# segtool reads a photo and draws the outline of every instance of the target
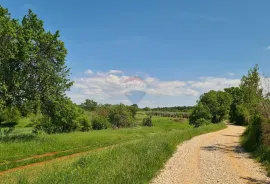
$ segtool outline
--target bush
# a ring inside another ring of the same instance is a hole
[[[248,125],[249,121],[250,117],[249,119],[250,114],[249,116],[249,111],[243,106],[245,105],[237,105],[236,108],[234,116],[234,123],[237,125]]]
[[[196,106],[195,106],[189,118],[189,122],[190,124],[195,126],[196,127],[200,126],[204,124],[207,124],[211,122],[212,116],[207,106],[205,106],[201,103],[200,103]]]
[[[145,118],[144,118],[142,122],[142,126],[149,126],[149,127],[153,126],[152,119],[151,117],[147,117]]]
[[[261,142],[261,130],[263,119],[261,116],[257,115],[253,117],[249,125],[243,135],[243,141],[242,143],[245,149],[249,151],[252,151],[256,149]]]
[[[110,125],[110,124],[107,119],[108,118],[106,118],[102,116],[97,116],[93,118],[92,121],[92,129],[97,130],[107,129]]]
[[[32,113],[28,115],[28,117],[32,125],[34,125],[38,123],[39,123],[43,116],[41,113],[36,114]]]
[[[0,114],[0,121],[2,122],[4,121],[8,123],[17,123],[21,117],[21,115],[18,109],[13,107],[10,107],[6,108],[3,110],[2,111]]]
[[[196,121],[196,126],[195,124],[196,127],[204,125],[207,125],[211,123],[211,121],[209,120],[203,119],[205,118],[201,118]]]
[[[122,104],[118,105],[115,105],[115,106],[111,108],[109,115],[109,120],[113,127],[119,127],[117,128],[124,127],[129,127],[133,125],[133,121],[132,114],[128,107]]]
[[[78,130],[86,131],[90,129],[90,122],[87,116],[83,110],[75,104],[74,104],[68,99],[58,99],[60,100],[50,102],[50,106],[44,114],[45,114],[40,120],[40,121],[35,127],[34,132],[40,131],[38,130],[44,131],[47,133],[58,133],[69,132],[73,131]]]
[[[78,118],[77,116],[76,122],[77,120],[77,125],[79,128],[79,130],[85,132],[91,130],[92,126],[89,118],[86,114],[81,114]]]

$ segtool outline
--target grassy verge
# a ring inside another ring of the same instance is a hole
[[[85,156],[78,158],[73,158],[66,161],[62,161],[48,164],[48,165],[40,169],[26,169],[23,171],[17,171],[16,173],[12,173],[0,178],[1,181],[8,183],[65,183],[137,183],[148,183],[152,178],[163,166],[166,161],[174,152],[178,144],[193,137],[201,134],[218,130],[225,128],[226,124],[212,124],[207,126],[203,126],[198,128],[186,128],[185,130],[167,129],[167,130],[151,136],[147,136],[140,140],[96,152],[92,152]]]
[[[96,149],[123,143],[134,140],[138,140],[147,137],[151,137],[157,134],[172,131],[179,131],[188,129],[193,127],[188,125],[188,122],[177,123],[172,121],[168,120],[168,118],[154,118],[155,127],[140,127],[130,128],[115,130],[110,129],[106,130],[85,132],[86,133],[78,132],[67,134],[43,135],[33,136],[35,135],[30,134],[19,136],[12,136],[7,138],[0,141],[0,171],[2,171],[16,167],[25,165],[37,162],[44,161],[62,156],[68,155],[81,152],[94,150]],[[30,158],[37,155],[41,155],[47,153],[55,153],[55,154],[38,158]]]
[[[242,137],[241,143],[245,150],[251,152],[253,157],[254,158],[258,161],[262,163],[265,167],[267,171],[267,175],[270,176],[270,152],[269,141],[270,139],[269,134],[270,130],[270,126],[267,122],[263,122],[260,118],[258,122],[253,120],[252,125],[248,126]]]

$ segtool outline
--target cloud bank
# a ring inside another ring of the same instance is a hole
[[[153,77],[147,76],[142,79],[146,86],[144,90],[147,95],[139,104],[141,106],[160,106],[165,106],[171,105],[163,102],[168,98],[173,101],[179,99],[184,98],[187,103],[189,98],[192,100],[189,104],[194,104],[201,94],[210,90],[222,90],[226,88],[239,85],[240,79],[223,78],[209,77],[201,77],[196,80],[184,81],[178,80],[174,80],[168,81]],[[89,69],[85,71],[83,77],[76,77],[73,79],[74,85],[71,89],[67,94],[75,103],[80,103],[87,99],[93,99],[100,103],[114,103],[112,104],[121,103],[130,104],[126,96],[127,90],[125,81],[132,76],[126,75],[123,71],[117,70],[110,70],[106,72],[95,72]],[[154,98],[161,102],[152,102]]]

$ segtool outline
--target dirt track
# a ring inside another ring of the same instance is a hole
[[[239,139],[245,128],[238,126],[228,125],[228,128],[220,131],[199,136],[188,141],[179,146],[173,157],[169,159],[164,168],[151,183],[160,184],[234,184],[241,184],[266,183],[270,183],[270,178],[267,177],[264,169],[257,162],[250,158],[249,154],[244,152],[239,143]]]

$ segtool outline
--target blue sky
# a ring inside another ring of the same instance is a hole
[[[72,72],[71,78],[75,81],[75,85],[68,94],[74,102],[80,103],[86,98],[92,98],[101,103],[129,103],[122,90],[123,80],[126,76],[131,76],[143,73],[143,77],[147,86],[146,97],[138,104],[142,106],[159,106],[194,105],[200,94],[211,89],[222,89],[226,87],[237,85],[242,75],[246,73],[248,69],[258,63],[262,71],[267,73],[270,66],[270,49],[267,49],[270,44],[270,1],[264,0],[257,1],[241,0],[236,1],[196,0],[183,1],[179,0],[118,0],[114,1],[106,0],[78,0],[74,1],[68,0],[64,1],[40,0],[1,0],[0,4],[9,9],[13,17],[20,18],[27,13],[27,9],[31,8],[45,23],[45,28],[51,31],[60,30],[61,38],[65,43],[68,50],[67,63]]]

